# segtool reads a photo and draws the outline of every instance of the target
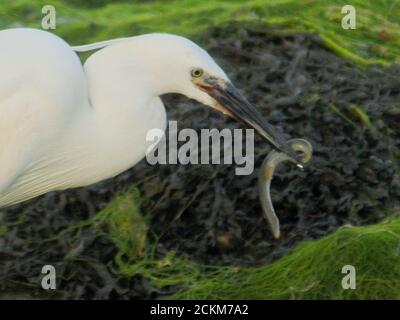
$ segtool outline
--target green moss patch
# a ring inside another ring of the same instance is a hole
[[[272,263],[255,267],[227,266],[207,266],[183,257],[176,256],[172,251],[161,257],[155,257],[154,244],[149,244],[146,239],[148,230],[145,220],[141,216],[134,199],[139,200],[136,190],[116,197],[108,206],[95,217],[94,221],[106,224],[108,232],[102,233],[114,242],[118,250],[115,260],[114,273],[121,278],[129,278],[135,276],[143,277],[160,290],[173,286],[176,293],[170,298],[179,299],[400,299],[400,216],[393,217],[378,224],[364,227],[342,227],[334,233],[319,240],[302,243],[286,256]],[[342,273],[342,268],[347,265],[355,266],[356,274],[356,289],[342,289],[342,279],[347,275]]]
[[[343,227],[333,234],[317,241],[303,243],[295,249],[289,255],[268,265],[252,268],[225,268],[219,270],[208,278],[193,285],[189,288],[176,294],[174,298],[195,299],[400,299],[400,216],[376,225],[365,227]],[[347,274],[342,274],[342,267],[349,264],[356,268],[356,290],[342,288],[342,279]]]
[[[278,25],[280,31],[308,31],[318,33],[322,38],[325,45],[338,54],[363,65],[371,64],[385,64],[399,61],[400,53],[400,30],[399,25],[400,5],[395,1],[367,1],[359,0],[350,2],[356,9],[356,30],[345,30],[340,26],[343,15],[340,9],[349,2],[342,0],[317,1],[313,0],[284,0],[268,1],[264,0],[238,1],[229,0],[217,1],[188,0],[184,1],[113,1],[109,0],[75,1],[52,0],[57,11],[58,23],[55,33],[64,37],[73,44],[80,44],[117,37],[130,36],[142,33],[155,32],[171,32],[196,38],[207,29],[229,23],[252,24],[260,24],[269,30]],[[45,0],[38,0],[33,3],[28,0],[16,0],[0,3],[0,28],[18,26],[41,27],[41,8],[49,3]]]

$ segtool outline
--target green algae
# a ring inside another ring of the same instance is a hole
[[[400,217],[395,217],[379,224],[365,227],[343,227],[334,233],[317,241],[303,243],[296,248],[288,255],[270,264],[252,268],[223,268],[209,278],[194,284],[189,288],[176,294],[173,298],[196,299],[400,299]],[[356,274],[356,289],[343,289],[342,284],[343,277],[342,268],[347,265],[355,266]]]
[[[279,0],[273,1],[259,0],[241,1],[237,0],[211,1],[190,0],[184,1],[119,1],[96,0],[92,1],[69,1],[55,0],[51,2],[57,11],[57,29],[53,31],[75,45],[118,37],[130,36],[150,32],[168,32],[196,38],[208,29],[230,23],[262,25],[266,31],[280,25],[280,30],[287,32],[313,32],[319,34],[324,44],[335,53],[364,66],[371,64],[386,65],[400,60],[400,32],[398,17],[400,13],[400,7],[395,0],[366,1],[356,0],[351,3],[356,9],[356,30],[346,30],[341,27],[341,19],[345,16],[341,12],[342,7],[348,3],[342,0],[319,1],[313,0]],[[45,0],[38,0],[33,3],[28,0],[16,0],[0,3],[0,28],[23,26],[41,28],[41,8],[49,3]]]
[[[94,221],[107,224],[109,233],[103,233],[114,242],[118,250],[113,271],[118,277],[125,278],[136,276],[144,277],[154,286],[160,289],[176,285],[176,293],[169,298],[178,299],[400,299],[400,216],[393,217],[375,225],[360,227],[344,226],[332,234],[316,241],[305,242],[294,248],[291,253],[269,264],[254,267],[232,266],[215,266],[205,265],[170,251],[164,257],[155,257],[155,244],[146,240],[148,231],[145,218],[141,218],[136,201],[140,201],[137,190],[133,189],[125,194],[117,196],[108,206],[95,217]],[[356,274],[356,289],[343,289],[342,280],[345,275],[342,270],[345,265],[355,266]]]

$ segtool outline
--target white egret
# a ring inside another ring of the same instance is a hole
[[[180,93],[242,121],[254,128],[275,147],[295,158],[296,156],[282,137],[273,130],[254,107],[238,93],[224,72],[204,50],[189,40],[182,37],[168,34],[151,34],[107,41],[86,46],[72,47],[60,38],[48,32],[32,29],[21,28],[0,31],[0,207],[17,203],[51,191],[89,185],[104,179],[112,177],[130,168],[144,157],[149,144],[146,140],[146,133],[153,128],[166,129],[166,112],[159,95],[170,93]],[[88,58],[83,67],[75,51],[87,51],[100,49]]]

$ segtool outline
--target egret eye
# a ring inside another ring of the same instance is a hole
[[[199,68],[195,68],[191,70],[191,76],[194,78],[198,78],[202,76],[204,72],[203,71],[203,70]]]

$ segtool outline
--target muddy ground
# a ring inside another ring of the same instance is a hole
[[[136,183],[143,197],[142,211],[150,215],[152,239],[158,238],[158,255],[172,249],[205,263],[252,265],[270,261],[288,252],[295,244],[331,233],[344,224],[361,225],[373,223],[394,213],[400,201],[399,153],[400,133],[398,126],[400,119],[400,68],[395,66],[384,70],[375,66],[361,69],[350,62],[336,56],[322,46],[317,36],[302,34],[279,36],[260,31],[232,28],[218,29],[203,36],[202,42],[248,99],[256,105],[269,121],[289,137],[305,137],[314,145],[314,158],[303,173],[289,165],[281,169],[274,178],[272,195],[276,210],[281,220],[283,236],[281,240],[274,240],[262,215],[256,187],[259,166],[271,148],[258,137],[256,141],[256,170],[250,176],[238,176],[234,174],[235,165],[166,165],[150,166],[144,161],[120,176],[87,188],[49,194],[28,202],[2,211],[2,218],[8,225],[8,232],[0,237],[0,291],[29,297],[44,294],[38,288],[41,266],[51,263],[56,266],[60,280],[57,298],[152,298],[160,295],[142,279],[117,280],[107,265],[113,258],[116,249],[110,241],[87,230],[72,239],[66,234],[51,243],[43,241],[69,226],[94,215],[108,203],[116,193]],[[164,97],[170,120],[178,120],[178,128],[239,128],[243,126],[206,107],[180,96],[170,95]],[[66,259],[72,248],[80,259]]]

